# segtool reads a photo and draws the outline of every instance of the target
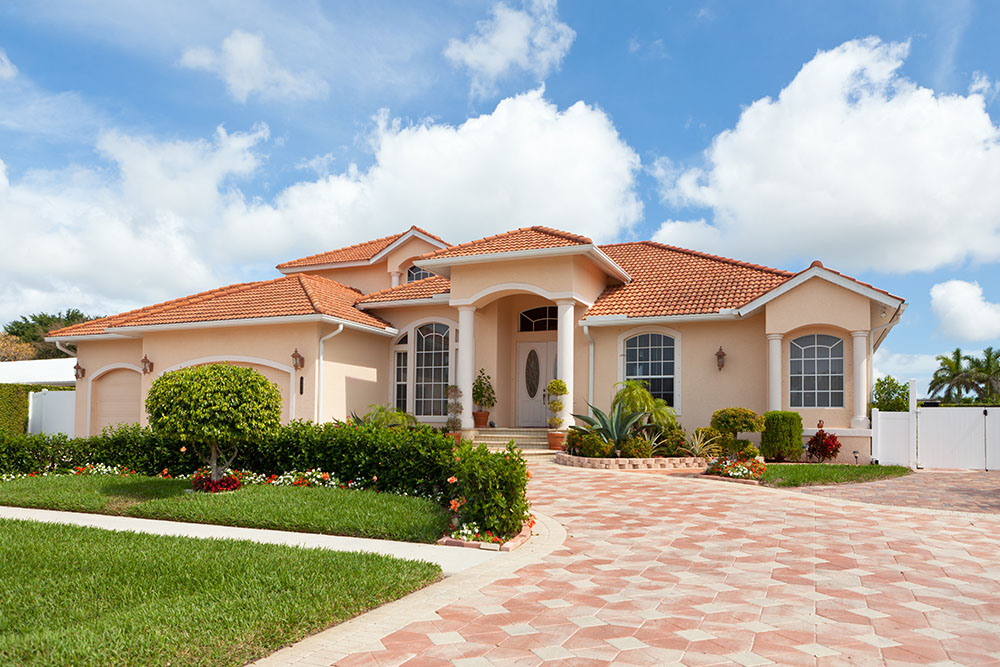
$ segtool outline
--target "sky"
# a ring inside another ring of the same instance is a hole
[[[110,314],[230,283],[276,277],[279,262],[420,226],[454,243],[537,223],[582,234],[601,242],[651,239],[796,272],[815,260],[905,298],[909,309],[876,355],[876,373],[918,379],[922,391],[937,365],[933,357],[959,347],[972,354],[1000,343],[1000,44],[1000,4],[955,1],[565,2],[550,0],[295,3],[54,1],[0,4],[0,323],[33,312],[79,308],[91,314]]]

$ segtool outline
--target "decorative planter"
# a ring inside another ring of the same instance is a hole
[[[489,412],[487,411],[473,411],[472,414],[475,428],[486,428],[488,424]]]
[[[454,439],[456,445],[460,445],[462,440],[462,432],[450,432],[447,434]]]
[[[565,432],[559,431],[551,430],[547,432],[548,446],[550,450],[562,451],[563,447],[563,443],[566,435]]]

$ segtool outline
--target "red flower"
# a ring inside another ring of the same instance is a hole
[[[447,482],[451,484],[457,482],[457,478],[454,476],[452,476],[447,479]]]

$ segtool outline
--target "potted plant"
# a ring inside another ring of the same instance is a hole
[[[560,414],[564,406],[560,398],[568,393],[568,389],[566,383],[560,379],[553,379],[548,384],[546,390],[549,398],[547,406],[551,414],[548,420],[549,430],[547,434],[549,450],[562,450],[565,432],[557,429],[562,425],[563,420]]]
[[[491,377],[485,373],[485,369],[481,368],[473,384],[472,391],[473,401],[478,409],[472,412],[475,428],[484,428],[488,425],[489,411],[496,403],[496,397],[491,381]]]
[[[448,403],[447,405],[448,417],[445,424],[448,434],[452,437],[457,445],[461,444],[462,435],[461,430],[461,419],[462,407],[461,403],[462,391],[457,385],[448,385],[447,390]]]

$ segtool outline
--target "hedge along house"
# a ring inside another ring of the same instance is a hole
[[[184,366],[224,361],[257,368],[281,388],[286,419],[340,420],[375,403],[391,403],[428,423],[443,424],[447,415],[446,386],[456,383],[462,390],[462,428],[472,429],[472,382],[481,367],[494,379],[498,401],[489,418],[500,427],[544,427],[547,416],[545,386],[555,376],[566,381],[565,424],[591,404],[607,410],[618,383],[626,379],[646,380],[653,394],[669,401],[686,429],[707,425],[714,409],[733,406],[799,411],[807,428],[821,420],[841,437],[847,459],[856,448],[866,460],[871,447],[867,415],[872,355],[905,310],[905,300],[815,263],[797,274],[647,241],[599,245],[584,237],[543,227],[526,228],[454,246],[416,227],[403,233],[277,265],[282,278],[226,287],[51,332],[48,339],[78,344],[77,434],[95,433],[111,423],[144,421],[143,396],[157,374]]]

